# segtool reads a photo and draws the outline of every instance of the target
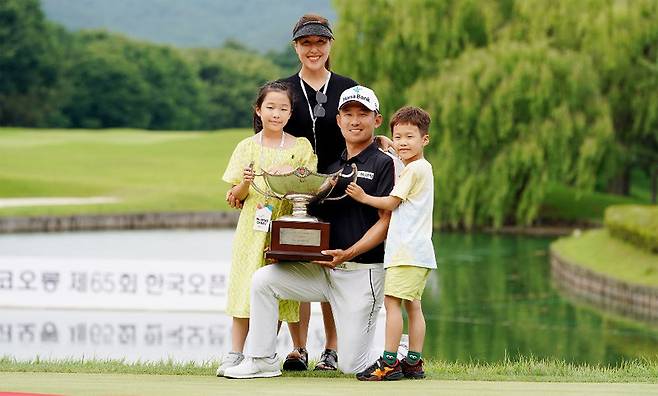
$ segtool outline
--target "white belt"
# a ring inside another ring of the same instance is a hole
[[[375,269],[383,267],[383,263],[366,263],[348,262],[344,262],[333,267],[336,269],[350,271],[354,270]]]

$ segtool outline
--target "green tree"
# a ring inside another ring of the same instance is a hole
[[[42,126],[53,120],[63,123],[57,114],[58,106],[62,99],[62,71],[61,64],[65,56],[59,40],[64,39],[66,35],[63,30],[47,23],[41,10],[38,0],[1,0],[0,5],[0,125]]]
[[[479,48],[487,46],[492,40],[492,31],[496,31],[505,21],[511,9],[512,0],[498,2],[471,0],[377,0],[357,2],[345,0],[335,0],[335,7],[339,16],[336,31],[337,40],[331,56],[337,70],[372,88],[377,92],[384,116],[390,116],[394,110],[407,103],[406,90],[419,79],[433,75],[438,71],[443,60],[456,57],[468,48]]]
[[[70,118],[73,126],[97,128],[104,127],[127,127],[157,129],[193,129],[201,127],[205,116],[205,98],[201,84],[192,67],[178,51],[169,47],[138,42],[121,36],[104,32],[83,32],[78,35],[79,49],[80,53],[70,71],[70,77],[73,82],[74,88],[72,99],[65,108],[65,112]]]
[[[214,129],[232,127],[250,127],[252,122],[252,103],[256,96],[259,86],[268,81],[283,77],[281,69],[261,55],[237,48],[222,48],[218,49],[194,49],[186,52],[189,62],[195,65],[197,74],[204,86],[204,91],[208,98],[207,115],[203,127],[207,129]]]
[[[631,168],[639,168],[648,173],[658,166],[658,2],[654,0],[593,0],[581,1],[559,0],[528,0],[516,2],[513,8],[511,21],[501,33],[501,38],[530,42],[546,39],[552,47],[577,51],[591,57],[593,67],[600,77],[602,91],[610,103],[615,134],[615,149],[609,161],[607,176],[614,175],[609,184],[609,191],[625,194],[629,193]]]
[[[536,216],[547,186],[557,182],[591,189],[612,134],[608,105],[599,92],[599,83],[589,58],[572,52],[554,50],[541,43],[529,45],[505,43],[484,49],[468,51],[455,60],[445,64],[441,74],[420,80],[409,92],[409,100],[426,108],[433,116],[432,141],[427,153],[433,162],[437,188],[435,213],[440,223],[468,227],[492,223],[497,226],[509,221],[524,224],[530,224]]]
[[[91,128],[121,127],[148,128],[152,116],[148,110],[149,94],[149,87],[140,74],[139,67],[135,63],[128,61],[124,55],[125,40],[115,38],[105,33],[94,33],[86,32],[78,37],[79,53],[69,75],[73,85],[73,91],[70,102],[64,107],[64,112],[70,118],[72,127]]]
[[[269,59],[282,70],[283,75],[291,75],[299,71],[301,66],[297,55],[292,45],[288,45],[279,51],[275,51],[271,50],[264,55]]]

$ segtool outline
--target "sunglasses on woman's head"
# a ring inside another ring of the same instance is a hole
[[[327,102],[327,96],[321,91],[317,91],[316,94],[316,101],[317,103],[313,109],[313,115],[316,117],[321,118],[319,117],[324,117],[326,113],[325,110],[322,105]]]

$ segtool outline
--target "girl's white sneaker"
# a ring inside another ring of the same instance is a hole
[[[244,359],[244,354],[237,352],[229,352],[223,356],[220,365],[217,370],[216,373],[217,376],[220,377],[224,376],[224,373],[227,368],[233,367],[239,365]]]
[[[247,357],[237,366],[227,368],[224,373],[224,377],[229,378],[237,378],[241,379],[248,378],[265,378],[281,376],[280,363],[278,356],[276,354],[271,357],[261,357],[257,358],[253,357]]]

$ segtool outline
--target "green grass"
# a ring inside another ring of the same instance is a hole
[[[595,383],[515,382],[423,380],[415,381],[408,380],[380,382],[361,382],[351,378],[297,378],[285,377],[251,380],[232,380],[207,376],[178,376],[156,375],[33,373],[0,373],[0,388],[12,391],[25,392],[54,393],[62,395],[130,395],[151,396],[208,395],[283,395],[288,396],[331,395],[351,396],[392,394],[397,395],[411,394],[416,395],[484,396],[531,395],[541,396],[552,395],[655,395],[658,390],[658,385],[647,383]]]
[[[121,199],[120,203],[91,205],[0,208],[0,216],[19,215],[61,215],[97,213],[228,210],[223,196],[228,186],[219,180],[237,142],[251,134],[250,130],[223,130],[215,132],[162,132],[138,130],[73,130],[0,128],[0,198],[31,197],[69,197],[112,196]],[[582,192],[560,185],[550,187],[539,214],[540,218],[549,222],[601,222],[605,208],[610,205],[648,203],[648,178],[636,176],[633,186],[639,193],[629,198],[594,192]]]
[[[495,363],[455,363],[439,361],[428,361],[425,367],[428,379],[433,380],[521,381],[568,382],[633,382],[658,383],[658,362],[638,360],[628,362],[616,367],[608,366],[582,365],[571,364],[561,361],[522,358],[518,360]],[[46,361],[42,360],[26,361],[17,361],[11,357],[0,358],[0,372],[23,372],[109,374],[134,374],[192,376],[213,376],[218,362],[207,362],[202,364],[165,362],[143,362],[129,363],[119,360],[68,360]],[[284,372],[284,377],[321,378],[338,378],[353,379],[353,375],[346,375],[335,372]]]
[[[562,257],[567,260],[596,272],[613,277],[620,280],[643,285],[658,286],[658,255],[649,253],[621,240],[611,237],[606,229],[598,229],[584,232],[580,235],[562,238],[552,244],[552,248]]]
[[[99,131],[71,130],[45,130],[2,128],[0,132],[0,197],[61,197],[112,196],[120,199],[121,203],[93,205],[7,208],[0,208],[0,215],[31,215],[171,211],[199,211],[228,209],[223,197],[228,186],[220,178],[236,144],[251,133],[247,130],[224,130],[217,132],[159,132],[132,130],[107,130]]]
[[[602,223],[605,210],[608,206],[623,204],[636,204],[649,203],[648,195],[635,196],[627,197],[592,191],[583,191],[570,187],[559,185],[554,185],[549,187],[543,203],[540,208],[539,217],[543,220],[550,222],[559,222],[564,221],[576,223],[587,223],[600,224]]]

